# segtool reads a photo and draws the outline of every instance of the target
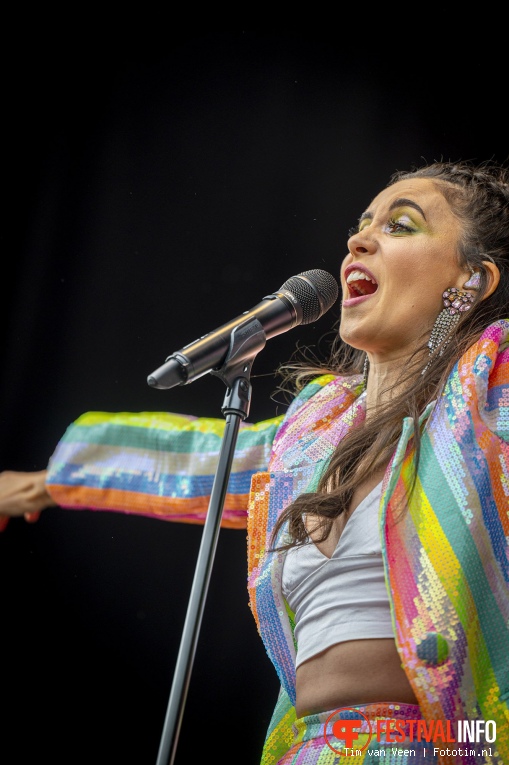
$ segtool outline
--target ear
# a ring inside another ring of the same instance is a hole
[[[485,269],[487,277],[487,288],[485,293],[482,298],[483,300],[489,297],[495,291],[498,286],[500,279],[500,272],[498,266],[494,262],[490,261],[483,261],[483,265]]]

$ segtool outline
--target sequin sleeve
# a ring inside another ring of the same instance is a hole
[[[131,513],[190,523],[204,523],[221,446],[225,420],[166,413],[121,413],[87,412],[71,424],[58,444],[48,466],[47,488],[53,499],[62,507],[74,509],[104,510]],[[241,423],[222,518],[222,527],[245,528],[251,478],[254,473],[267,468],[273,438],[283,418],[279,416],[256,424]]]

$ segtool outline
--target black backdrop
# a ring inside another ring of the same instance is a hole
[[[66,43],[56,34],[18,45],[16,58],[4,56],[4,154],[3,294],[0,469],[42,469],[67,425],[84,411],[171,411],[221,417],[224,385],[210,376],[168,392],[150,389],[145,378],[173,351],[251,307],[295,273],[321,267],[337,276],[348,229],[393,171],[435,159],[506,159],[506,127],[491,107],[500,100],[493,57],[427,64],[395,50],[393,58],[326,34],[232,32],[183,34],[153,46],[117,36],[102,42],[87,35]],[[116,514],[54,510],[46,511],[36,525],[14,520],[0,537],[0,562],[2,578],[1,763],[124,763],[155,765],[202,528]],[[256,765],[279,686],[247,605],[245,532],[222,530],[220,536],[178,747],[176,765],[207,761],[213,754],[226,764]],[[276,366],[292,354],[297,344],[317,346],[339,317],[336,306],[316,323],[272,339],[255,361],[250,421],[283,412],[274,391]],[[482,90],[471,87],[481,76]]]

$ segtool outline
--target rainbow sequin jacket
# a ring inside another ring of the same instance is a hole
[[[413,455],[413,421],[404,419],[400,440],[384,478],[379,518],[384,564],[397,645],[404,668],[426,719],[443,720],[474,719],[494,720],[497,725],[497,757],[474,756],[472,763],[509,763],[509,319],[493,323],[457,363],[440,398],[421,415],[422,440],[416,487],[410,497],[408,491]],[[275,763],[291,743],[295,693],[293,621],[281,592],[283,554],[267,553],[271,530],[281,510],[302,492],[313,490],[338,441],[365,416],[361,378],[324,375],[309,383],[292,402],[286,414],[257,424],[241,423],[221,525],[248,529],[248,585],[250,605],[261,636],[281,682],[281,691],[267,734],[262,763]],[[148,515],[166,520],[202,523],[206,513],[225,421],[166,413],[117,413],[90,412],[83,415],[68,428],[50,460],[47,487],[56,502],[65,508],[97,509]],[[461,757],[453,762],[469,763],[471,759]]]

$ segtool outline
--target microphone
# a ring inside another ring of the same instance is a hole
[[[322,269],[313,269],[291,277],[275,292],[266,296],[253,308],[167,357],[164,364],[147,377],[148,386],[161,389],[168,389],[178,385],[185,385],[212,371],[221,368],[228,355],[232,341],[232,333],[244,325],[254,321],[268,339],[301,324],[308,324],[317,320],[330,309],[337,299],[339,290],[337,281],[332,275]]]

